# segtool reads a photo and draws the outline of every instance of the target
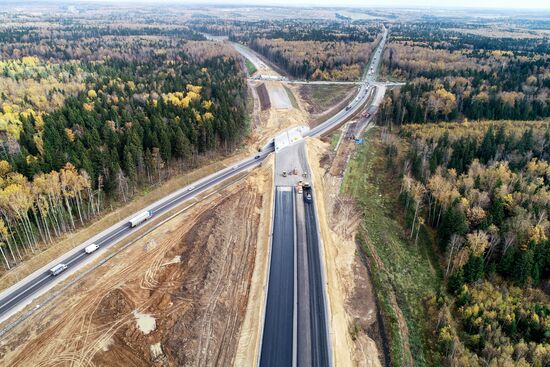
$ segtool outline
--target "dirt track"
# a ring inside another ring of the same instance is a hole
[[[206,204],[198,206],[156,230],[94,272],[77,285],[67,291],[55,302],[16,328],[0,345],[3,365],[34,366],[80,365],[139,366],[190,366],[231,365],[234,361],[241,327],[248,300],[249,289],[256,253],[263,195],[250,178],[226,190],[224,195],[214,195]],[[254,177],[265,174],[268,168],[262,168]]]

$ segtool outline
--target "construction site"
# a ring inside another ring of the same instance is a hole
[[[298,226],[303,225],[303,235],[298,227],[297,261],[304,261],[313,273],[297,269],[295,278],[305,277],[303,302],[309,303],[310,293],[317,286],[317,300],[305,309],[290,305],[298,313],[310,308],[323,317],[320,331],[318,324],[299,321],[299,332],[311,335],[311,342],[300,344],[300,364],[331,365],[381,366],[378,349],[377,311],[366,269],[356,254],[354,238],[360,218],[351,202],[339,195],[339,188],[346,163],[353,151],[356,138],[367,128],[371,114],[359,103],[352,111],[338,100],[333,108],[340,108],[346,117],[332,114],[326,127],[308,113],[297,85],[285,85],[285,80],[257,55],[241,46],[237,48],[256,65],[262,78],[249,79],[257,122],[248,139],[248,148],[227,162],[227,173],[241,165],[238,160],[273,140],[274,158],[262,152],[253,159],[262,159],[256,169],[243,171],[222,184],[218,184],[170,209],[158,221],[149,223],[149,215],[130,220],[131,226],[138,228],[130,237],[112,246],[101,255],[109,260],[100,262],[100,256],[67,276],[49,291],[58,292],[53,300],[44,293],[34,299],[32,312],[22,310],[5,321],[9,329],[0,342],[0,354],[5,365],[24,366],[90,365],[133,366],[235,366],[276,365],[261,358],[269,352],[277,353],[276,339],[285,333],[269,335],[267,328],[271,312],[267,289],[274,290],[277,213],[279,191],[288,191],[299,213]],[[313,136],[318,131],[334,131],[333,122],[338,128],[352,113],[358,117],[345,127],[335,148]],[[270,337],[274,338],[273,351],[266,345]],[[317,345],[324,337],[325,349],[319,351]],[[370,332],[359,334],[353,332],[357,327]],[[325,281],[326,286],[313,279],[320,276]],[[300,240],[304,243],[304,252],[300,253]],[[310,314],[304,313],[302,320],[307,320]]]

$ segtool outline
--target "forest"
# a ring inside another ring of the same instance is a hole
[[[4,269],[9,269],[55,241],[56,237],[84,225],[108,208],[112,202],[126,202],[141,189],[161,182],[171,175],[184,172],[199,165],[201,156],[215,152],[221,155],[231,153],[248,131],[246,112],[247,88],[239,57],[225,45],[211,41],[183,26],[157,27],[128,24],[120,27],[93,25],[84,22],[80,25],[62,26],[53,22],[21,32],[30,27],[26,24],[1,29],[0,38],[8,41],[0,49],[0,84],[3,88],[0,97],[0,247]]]
[[[381,109],[380,117],[385,123],[391,121],[397,125],[412,123],[490,119],[534,120],[550,117],[550,51],[547,38],[497,38],[486,35],[471,34],[449,30],[428,24],[420,23],[398,26],[392,30],[389,44],[384,53],[382,73],[386,78],[405,81],[406,85],[399,90],[393,90],[386,98]]]
[[[317,80],[358,80],[362,75],[382,28],[374,24],[362,21],[352,22],[343,22],[323,20],[301,20],[253,21],[231,21],[223,20],[205,22],[201,20],[196,20],[191,23],[199,30],[210,34],[228,36],[231,41],[244,43],[280,67],[295,78]]]
[[[476,122],[404,125],[396,136],[386,135],[386,154],[390,157],[400,150],[404,152],[404,160],[400,163],[393,161],[394,168],[402,172],[400,201],[405,214],[408,235],[414,247],[421,231],[433,233],[446,286],[426,302],[427,312],[433,323],[436,353],[444,364],[458,366],[510,365],[523,366],[544,366],[550,364],[550,297],[542,291],[550,286],[550,223],[548,216],[550,209],[550,122],[518,121],[480,121]]]

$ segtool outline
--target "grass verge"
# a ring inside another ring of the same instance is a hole
[[[283,85],[289,98],[293,108],[298,109],[299,109],[299,105],[298,104],[295,96],[292,90],[285,85]]]
[[[356,87],[353,85],[316,85],[312,84],[310,85],[306,85],[301,88],[303,98],[309,103],[310,107],[308,112],[315,114],[323,113],[335,105],[338,104],[350,94]]]
[[[384,320],[384,326],[389,337],[391,358],[393,366],[407,366],[412,361],[415,366],[431,366],[433,361],[428,338],[433,323],[428,318],[424,302],[440,287],[441,279],[437,259],[432,256],[431,238],[425,230],[421,231],[417,245],[406,236],[404,211],[398,202],[400,180],[392,175],[387,166],[384,150],[379,138],[379,131],[375,128],[370,135],[369,141],[360,148],[349,164],[342,187],[343,191],[355,198],[364,213],[362,227],[358,237],[359,244],[367,256],[371,267],[373,284]]]
[[[330,134],[330,145],[332,150],[334,150],[335,149],[338,142],[342,133],[342,131],[341,130],[337,130]]]
[[[250,76],[254,74],[257,70],[257,69],[254,65],[250,60],[245,58],[245,65],[247,69]]]

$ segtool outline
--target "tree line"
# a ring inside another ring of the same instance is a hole
[[[390,44],[384,54],[383,74],[394,78],[406,80],[406,85],[399,90],[394,90],[390,92],[381,107],[380,119],[385,123],[393,123],[399,125],[407,123],[434,122],[443,120],[484,119],[497,119],[532,120],[550,117],[550,101],[547,96],[550,84],[548,56],[528,57],[520,57],[510,53],[496,52],[473,55],[469,50],[455,51],[436,49],[424,46],[413,46],[399,42]]]

